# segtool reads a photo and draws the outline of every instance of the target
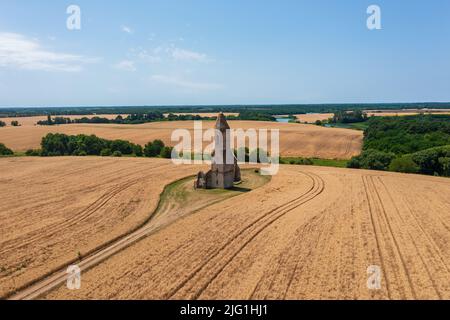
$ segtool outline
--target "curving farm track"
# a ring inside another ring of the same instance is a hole
[[[61,158],[43,159],[18,159],[1,159],[1,164],[5,171],[0,175],[2,200],[0,206],[1,230],[0,245],[0,296],[7,296],[13,291],[25,287],[39,279],[56,271],[70,263],[74,263],[81,257],[85,258],[112,241],[143,224],[148,219],[158,203],[160,194],[166,185],[186,174],[194,174],[198,168],[190,167],[176,167],[166,160],[149,159],[109,159],[93,158],[85,159]]]
[[[278,176],[262,188],[215,205],[182,219],[138,242],[84,273],[81,291],[70,291],[62,286],[42,297],[50,299],[271,299],[450,299],[450,251],[447,244],[450,240],[450,183],[448,179],[420,176],[326,168],[284,166]],[[372,265],[379,266],[382,272],[381,290],[368,290],[367,285],[367,268]]]
[[[450,299],[450,179],[357,170],[295,166],[282,166],[279,174],[263,187],[210,206],[159,229],[152,228],[150,224],[86,257],[79,265],[83,271],[81,290],[69,291],[64,284],[66,275],[62,271],[21,291],[14,298],[75,299]],[[372,265],[379,266],[381,271],[381,290],[372,290],[367,287],[367,268]]]

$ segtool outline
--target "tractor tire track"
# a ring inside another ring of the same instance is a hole
[[[389,299],[391,299],[391,290],[389,285],[390,281],[387,275],[387,265],[385,260],[382,254],[380,232],[377,230],[375,222],[375,212],[373,204],[373,200],[370,199],[369,187],[368,186],[367,176],[363,175],[361,178],[363,182],[365,197],[368,205],[370,220],[374,234],[378,256],[380,260],[383,274],[385,281],[387,294]]]
[[[409,214],[414,220],[416,224],[420,231],[434,250],[434,253],[427,246],[427,250],[430,254],[432,258],[437,258],[442,264],[448,275],[449,271],[442,256],[441,257],[440,251],[437,247],[435,243],[428,235],[421,225],[416,215],[412,211],[408,204],[405,203],[408,209]],[[442,296],[434,279],[425,259],[421,253],[418,247],[416,242],[417,236],[413,236],[408,229],[408,234],[412,244],[413,244],[418,255],[427,273],[429,279],[439,299],[442,299]],[[400,211],[390,192],[385,184],[379,176],[377,180],[378,180],[385,190],[390,200],[393,205],[398,216],[402,221],[404,225],[408,225],[402,216],[401,217]]]
[[[289,212],[307,202],[311,201],[322,193],[325,187],[323,179],[317,175],[302,172],[312,180],[313,184],[309,191],[297,198],[274,209],[265,214],[247,226],[229,240],[213,254],[201,265],[195,269],[192,273],[173,290],[167,295],[167,299],[172,299],[183,289],[187,289],[186,285],[197,276],[201,271],[204,276],[203,269],[207,268],[209,264],[213,263],[216,258],[220,261],[215,263],[221,265],[211,269],[215,270],[214,274],[209,278],[207,282],[198,289],[196,293],[189,297],[191,299],[198,299],[201,295],[226,267],[245,247],[268,227]],[[197,283],[195,281],[189,289],[192,290]],[[220,263],[222,257],[226,258],[225,263]]]
[[[382,221],[385,226],[385,233],[391,240],[392,245],[393,243],[394,254],[399,260],[402,273],[405,278],[410,293],[415,300],[417,296],[413,284],[410,273],[406,265],[405,258],[402,252],[397,238],[394,232],[390,221],[387,214],[385,206],[379,193],[379,190],[377,189],[373,180],[374,176],[368,176],[367,178],[369,183],[372,187],[373,193],[380,210],[379,211],[380,221]]]
[[[52,225],[41,230],[36,230],[37,234],[33,236],[27,236],[26,242],[17,243],[17,240],[13,240],[17,245],[4,246],[0,253],[2,254],[19,249],[39,240],[55,234],[86,220],[103,207],[113,198],[119,194],[132,186],[137,182],[145,179],[154,174],[154,171],[149,174],[136,178],[129,179],[123,183],[116,186],[111,189],[96,200],[90,205],[81,211],[65,221],[61,223]],[[149,172],[149,168],[144,170],[135,172],[139,174],[146,172]],[[154,167],[151,169],[156,169],[165,165],[159,165],[161,166]]]

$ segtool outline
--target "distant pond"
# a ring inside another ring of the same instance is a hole
[[[289,123],[290,119],[291,118],[276,118],[276,121],[280,123]]]

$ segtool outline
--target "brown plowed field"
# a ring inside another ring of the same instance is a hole
[[[113,239],[126,233],[146,221],[157,206],[160,194],[166,185],[186,175],[195,174],[199,167],[187,166],[174,166],[168,160],[148,159],[82,158],[2,158],[0,162],[0,297],[53,270],[57,269],[71,261],[77,259]]]
[[[263,187],[213,205],[181,219],[131,246],[82,274],[82,290],[70,291],[64,286],[47,294],[45,299],[295,299],[450,299],[450,180],[443,178],[343,169],[293,166],[283,166],[279,174]],[[382,272],[380,290],[368,290],[367,285],[367,268],[372,265],[379,266]]]
[[[63,133],[71,135],[80,134],[94,134],[105,139],[125,139],[143,145],[156,139],[162,139],[167,145],[175,145],[171,140],[172,132],[176,129],[188,129],[192,132],[194,126],[192,121],[183,121],[179,122],[158,122],[139,125],[89,124],[74,124],[58,126],[38,126],[6,127],[0,129],[0,142],[15,151],[24,151],[28,149],[39,148],[42,137],[49,133]],[[353,130],[320,127],[315,125],[283,124],[271,122],[244,121],[230,121],[231,128],[254,129],[280,129],[280,151],[282,156],[290,156],[313,157],[331,159],[348,159],[360,153],[362,145],[363,133],[359,131]],[[203,121],[204,130],[213,127],[214,121]]]

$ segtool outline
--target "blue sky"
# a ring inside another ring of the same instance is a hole
[[[215,0],[107,1],[1,0],[0,5],[0,106],[156,105],[218,104],[324,103],[450,101],[450,1],[438,0],[427,1],[301,0],[260,1],[252,0]],[[69,31],[66,27],[66,9],[71,3],[81,7],[81,30]],[[367,7],[375,3],[381,8],[382,30],[370,30],[366,27]]]

